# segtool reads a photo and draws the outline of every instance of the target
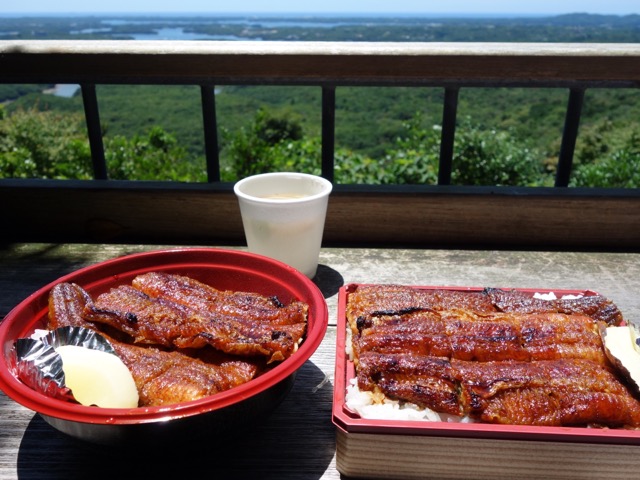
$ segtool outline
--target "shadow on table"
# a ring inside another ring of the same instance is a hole
[[[329,298],[337,294],[339,290],[344,284],[344,278],[339,272],[332,268],[319,263],[316,275],[313,279],[313,281],[320,290],[325,298]]]
[[[298,372],[292,390],[270,416],[237,435],[220,442],[211,431],[211,442],[206,438],[180,445],[168,445],[160,450],[146,449],[144,445],[130,447],[125,450],[86,443],[59,432],[46,423],[39,415],[35,415],[26,430],[18,453],[17,472],[20,479],[36,478],[42,480],[50,479],[147,478],[194,478],[199,475],[205,478],[317,479],[321,477],[329,466],[335,453],[335,428],[331,420],[333,384],[326,382],[324,373],[311,361],[307,361]]]

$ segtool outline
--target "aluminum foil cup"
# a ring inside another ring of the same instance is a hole
[[[101,351],[116,355],[112,346],[104,337],[92,330],[80,327],[71,327],[67,326],[51,331],[37,331],[31,337],[17,339],[14,343],[12,365],[15,374],[20,380],[33,389],[50,397],[71,401],[75,401],[71,390],[66,386],[62,359],[55,349],[61,346],[72,345]]]

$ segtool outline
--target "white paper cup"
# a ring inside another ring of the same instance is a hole
[[[267,256],[283,262],[297,269],[309,278],[313,278],[316,274],[323,233],[329,194],[332,189],[332,183],[321,177],[309,174],[285,172],[278,172],[255,175],[245,178],[237,182],[233,188],[239,202],[247,245],[250,252]]]

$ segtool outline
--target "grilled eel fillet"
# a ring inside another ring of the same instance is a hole
[[[621,323],[622,316],[614,304],[601,296],[583,297],[575,300],[537,301],[520,292],[489,289],[479,292],[436,290],[422,290],[396,285],[359,286],[349,297],[346,312],[352,335],[353,357],[359,389],[381,393],[390,398],[413,403],[443,413],[466,415],[483,422],[540,425],[586,425],[640,427],[640,404],[618,378],[605,356],[599,328]]]
[[[520,291],[487,288],[482,291],[455,291],[438,289],[432,290],[423,290],[401,285],[364,285],[349,294],[347,309],[347,316],[354,333],[357,333],[356,323],[359,318],[368,315],[372,316],[402,314],[417,311],[432,310],[436,311],[457,309],[470,310],[478,314],[495,312],[516,313],[557,313],[585,315],[609,325],[619,325],[623,319],[621,313],[615,304],[603,296],[597,295],[584,296],[576,299],[543,300],[534,298]]]
[[[70,283],[62,283],[53,287],[49,296],[49,314],[48,329],[53,329],[65,326],[77,326],[95,330],[105,337],[131,372],[139,393],[139,406],[157,406],[195,400],[227,390],[245,383],[259,375],[264,367],[259,361],[234,357],[216,352],[211,349],[201,349],[197,351],[167,351],[152,347],[144,347],[123,343],[108,333],[118,336],[118,332],[106,332],[93,323],[86,321],[83,317],[85,307],[92,301],[88,293],[78,285]]]
[[[305,303],[296,301],[284,306],[278,300],[251,293],[222,292],[187,277],[165,274],[148,274],[136,278],[131,285],[122,285],[103,294],[85,307],[83,315],[90,322],[105,324],[128,334],[139,344],[153,344],[166,347],[189,348],[200,348],[208,344],[223,352],[237,355],[264,356],[270,362],[284,360],[295,352],[306,331],[306,320],[308,307]]]
[[[383,354],[368,352],[361,355],[357,376],[360,389],[380,392],[390,398],[406,401],[438,412],[471,417],[482,422],[506,424],[563,426],[640,427],[640,403],[607,367],[585,359],[567,359],[527,362],[511,361],[485,362],[465,361],[413,354]]]
[[[360,317],[357,334],[352,341],[356,364],[361,352],[373,351],[380,353],[413,353],[471,361],[516,360],[520,361],[549,360],[564,358],[585,358],[604,365],[607,361],[600,334],[599,323],[584,315],[569,315],[557,313],[530,314],[496,313],[478,314],[468,310],[457,309],[442,311],[418,311],[400,315],[388,315]]]
[[[274,325],[293,325],[306,323],[307,305],[301,302],[295,301],[286,306],[281,303],[276,297],[270,297],[244,292],[220,291],[189,277],[159,272],[151,272],[135,277],[132,282],[133,287],[154,298],[164,298],[176,303],[192,307],[212,314],[229,315],[240,321],[248,324],[257,321]]]

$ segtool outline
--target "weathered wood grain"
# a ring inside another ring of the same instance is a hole
[[[491,247],[514,248],[611,249],[640,250],[640,190],[560,189],[437,187],[378,188],[336,185],[330,197],[324,236],[325,245],[390,246]],[[183,184],[168,182],[66,181],[0,180],[0,204],[11,206],[3,211],[4,241],[103,242],[233,244],[244,245],[244,234],[238,204],[231,185]]]
[[[589,82],[597,86],[601,81],[618,82],[622,85],[638,86],[640,79],[640,48],[635,44],[477,43],[291,42],[157,41],[64,41],[13,40],[0,43],[0,70],[7,82],[118,83],[143,79],[150,82],[187,83],[209,82],[315,84],[339,80],[341,84],[376,84],[419,85],[442,84],[454,80],[469,85],[485,84],[508,85],[537,82],[548,85],[571,85],[576,81]]]

